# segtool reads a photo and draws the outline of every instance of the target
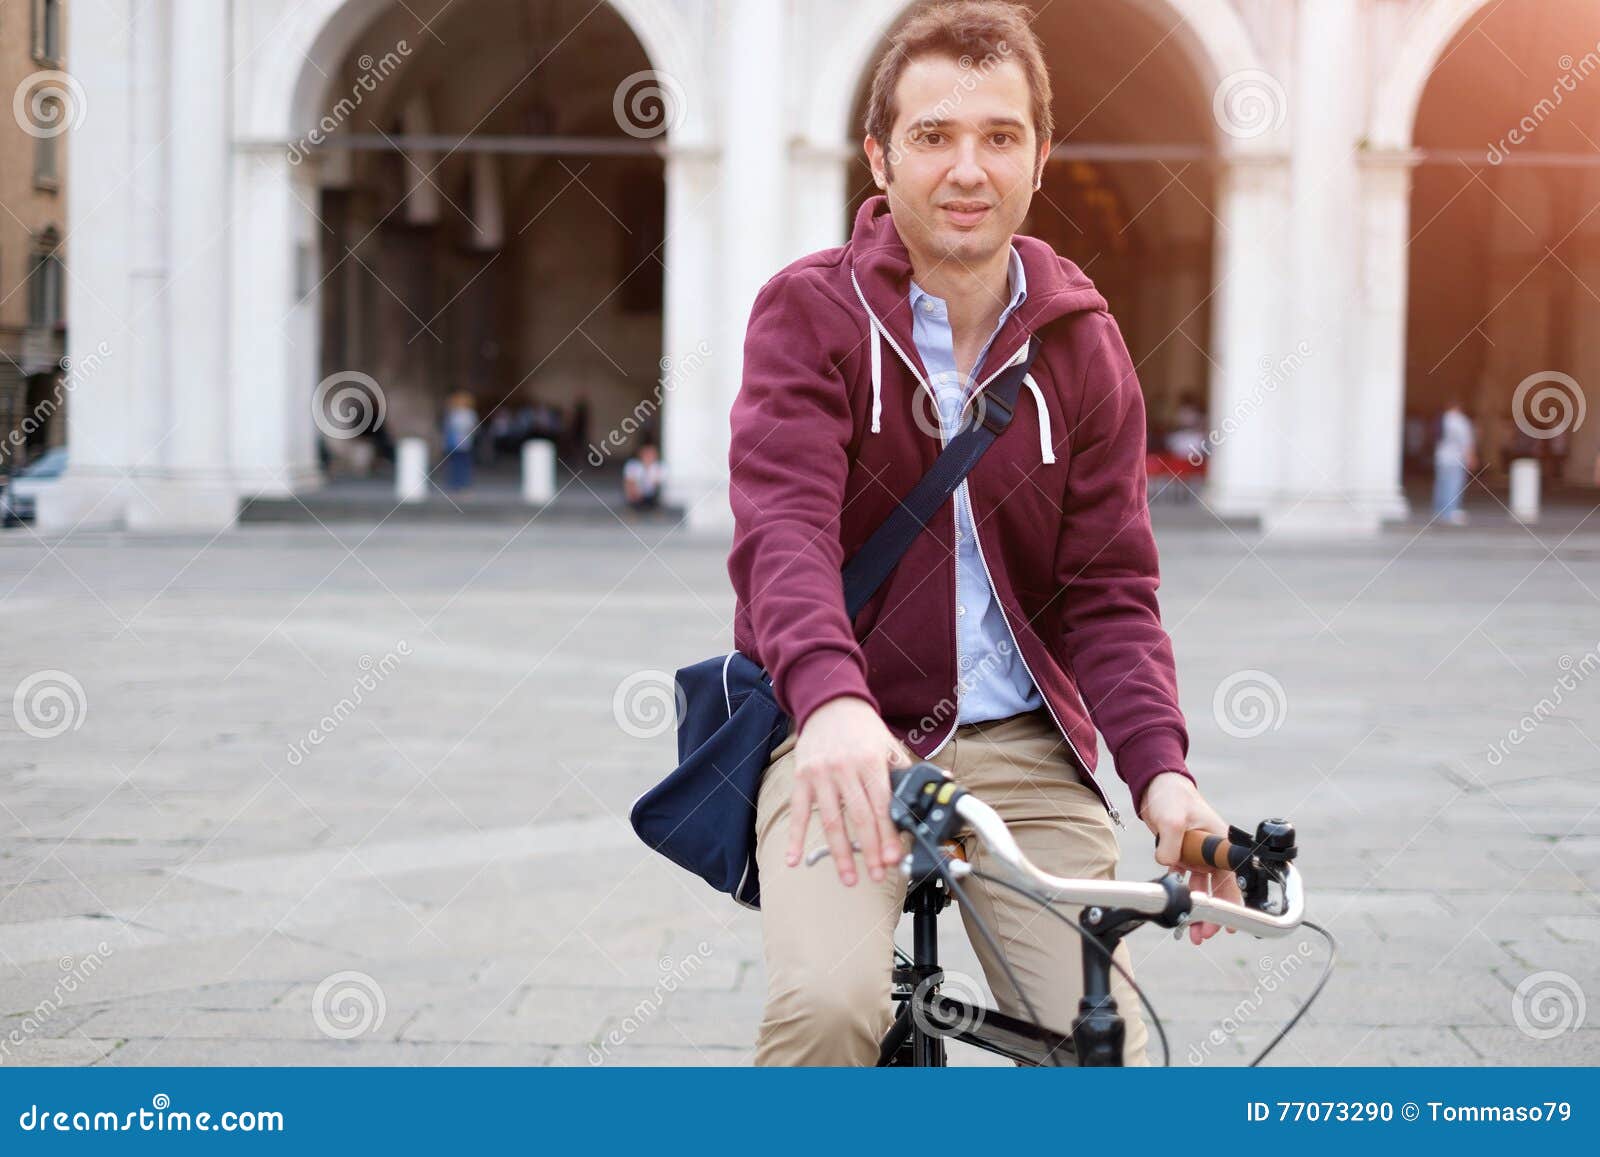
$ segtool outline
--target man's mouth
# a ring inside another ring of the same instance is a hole
[[[940,207],[955,225],[962,227],[972,227],[981,222],[993,207],[981,202],[951,202]]]

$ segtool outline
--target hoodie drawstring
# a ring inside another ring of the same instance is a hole
[[[1051,464],[1055,462],[1048,414],[1043,393],[1031,374],[1024,375],[1024,384],[1032,393],[1038,409],[1039,432],[1041,459],[1044,464]]]
[[[882,368],[881,336],[877,320],[869,312],[869,327],[871,331],[871,349],[870,353],[872,392],[872,404],[870,429],[873,434],[881,431],[881,390]]]
[[[872,387],[871,433],[881,433],[882,347],[886,334],[876,316],[869,307],[852,270],[852,280],[869,324],[870,338],[870,368]],[[1041,458],[1044,464],[1055,464],[1049,418],[1042,390],[1029,373],[1024,379],[1024,383],[1034,396],[1038,410],[1039,434]],[[1026,342],[1007,365],[1014,365],[1025,357],[1028,346]]]

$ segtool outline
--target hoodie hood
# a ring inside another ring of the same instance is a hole
[[[931,395],[927,372],[916,349],[909,295],[912,267],[908,251],[894,223],[886,196],[879,194],[865,201],[856,214],[850,244],[852,281],[869,336],[872,389],[871,433],[881,431],[881,387],[886,344]],[[1017,234],[1011,240],[1022,261],[1028,288],[1026,298],[1001,327],[974,376],[976,394],[1002,369],[1024,356],[1030,335],[1062,316],[1080,311],[1106,311],[1107,302],[1079,267],[1036,238]],[[1039,401],[1041,460],[1053,463],[1052,441],[1039,386],[1029,374],[1023,383]]]

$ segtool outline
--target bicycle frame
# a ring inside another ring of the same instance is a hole
[[[900,1008],[880,1044],[878,1067],[944,1067],[947,1063],[945,1039],[962,1041],[1027,1066],[1048,1066],[1053,1057],[1085,1067],[1122,1066],[1126,1025],[1110,992],[1110,954],[1122,937],[1145,921],[1131,912],[1113,924],[1103,909],[1085,911],[1079,925],[1106,950],[1102,953],[1086,942],[1083,947],[1084,992],[1071,1037],[1029,1021],[942,994],[937,987],[944,973],[938,959],[937,919],[952,897],[942,878],[933,875],[908,890],[903,910],[913,915],[913,956],[907,957],[897,946],[893,998]]]

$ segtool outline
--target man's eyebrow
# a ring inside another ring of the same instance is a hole
[[[911,126],[915,129],[943,129],[956,122],[946,117],[930,117],[926,118],[914,118]],[[983,126],[987,128],[1001,127],[1026,128],[1026,123],[1015,117],[990,117],[983,122]]]

